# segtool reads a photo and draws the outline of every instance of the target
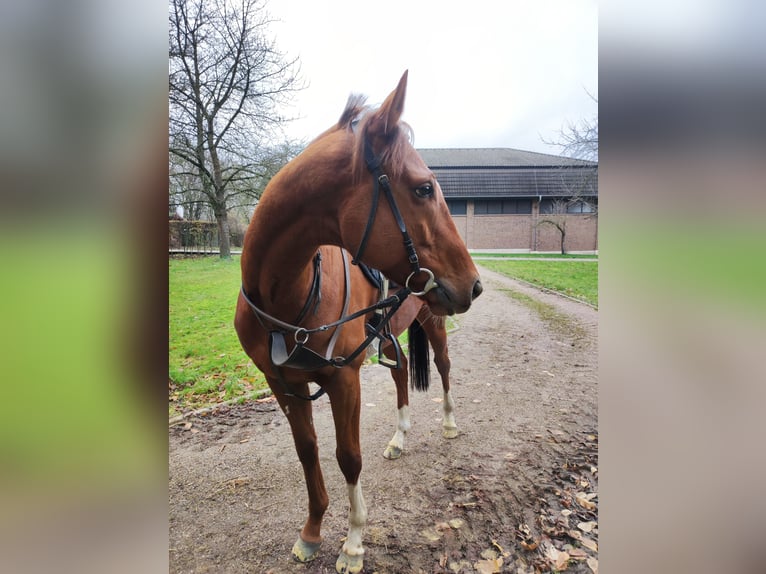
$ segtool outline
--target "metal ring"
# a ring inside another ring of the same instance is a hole
[[[421,296],[437,286],[434,276],[433,272],[426,268],[422,268],[417,271],[413,271],[407,278],[405,283],[405,287],[411,290],[411,294],[417,296]],[[429,276],[422,291],[417,292],[412,290],[409,284],[412,278],[420,272],[426,273]]]
[[[308,331],[304,328],[299,328],[294,332],[294,337],[296,344],[300,345],[304,345],[308,340],[310,335]],[[299,333],[301,333],[302,331],[305,335],[305,336],[301,341],[299,338]]]

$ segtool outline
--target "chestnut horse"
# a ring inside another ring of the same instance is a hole
[[[236,308],[235,327],[244,350],[262,372],[288,420],[308,490],[308,517],[292,550],[293,557],[304,563],[316,557],[321,543],[321,523],[329,501],[319,463],[311,400],[323,392],[329,396],[336,434],[336,458],[346,480],[350,505],[348,534],[335,566],[338,572],[360,572],[363,566],[362,534],[367,514],[359,479],[362,466],[360,443],[360,370],[367,346],[376,342],[390,358],[397,355],[392,336],[417,318],[425,330],[412,332],[411,350],[421,345],[423,332],[439,340],[439,326],[429,318],[465,312],[482,290],[479,275],[452,220],[438,182],[411,144],[411,130],[400,120],[404,105],[408,72],[378,109],[366,108],[360,96],[351,96],[337,124],[313,140],[306,149],[277,173],[266,188],[246,234],[241,258],[242,286]],[[398,391],[399,425],[385,455],[392,459],[400,454],[408,424],[406,373],[403,361],[393,372]],[[350,265],[347,251],[355,254],[353,262],[372,266],[403,288],[382,299],[356,265]],[[456,435],[449,389],[445,385],[445,435]],[[315,382],[320,390],[309,397],[309,382]]]

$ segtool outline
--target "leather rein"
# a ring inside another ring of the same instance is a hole
[[[292,393],[288,388],[279,369],[285,367],[306,370],[314,370],[328,366],[341,368],[349,364],[375,340],[392,343],[399,353],[397,340],[391,333],[384,334],[392,317],[409,295],[421,296],[437,286],[432,270],[420,267],[417,253],[393,194],[388,176],[383,172],[381,158],[374,155],[369,142],[365,140],[364,152],[367,168],[372,173],[374,182],[372,204],[366,227],[352,263],[358,264],[363,256],[376,216],[382,188],[403,238],[403,242],[412,271],[405,281],[405,286],[392,295],[381,299],[376,303],[346,316],[351,285],[346,254],[342,253],[345,277],[345,293],[343,310],[338,320],[310,329],[285,322],[267,313],[255,305],[241,286],[241,294],[264,328],[269,330],[269,353],[272,364],[276,369],[280,383],[286,395],[308,400],[315,400],[325,393],[323,388],[308,396]],[[332,357],[332,352],[342,325],[373,311],[378,311],[373,320],[365,325],[367,335],[364,340],[352,353],[345,357]],[[311,306],[312,300],[317,299],[313,309],[316,314],[321,296],[321,252],[314,258],[314,277],[308,298],[296,322],[300,323]],[[306,347],[311,334],[326,331],[333,328],[337,328],[331,339],[325,357]],[[422,273],[426,274],[427,280],[422,290],[414,291],[410,284],[413,278]],[[285,333],[292,333],[295,345],[291,353],[286,352]],[[269,329],[263,321],[271,324],[278,329]]]

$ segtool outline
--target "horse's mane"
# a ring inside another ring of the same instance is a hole
[[[350,94],[346,106],[334,129],[345,130],[355,133],[355,138],[352,165],[351,167],[354,181],[360,181],[369,173],[364,156],[364,143],[367,138],[369,126],[369,120],[376,109],[366,105],[366,97],[359,94]],[[405,122],[400,121],[394,129],[390,130],[390,137],[385,148],[379,151],[384,168],[390,177],[397,178],[401,176],[405,163],[406,155],[411,148],[414,135],[410,126]]]

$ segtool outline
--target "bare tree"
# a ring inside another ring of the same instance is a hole
[[[193,176],[197,182],[196,190],[208,205],[218,224],[221,258],[230,258],[228,210],[234,198],[243,195],[256,195],[257,181],[264,176],[261,154],[257,153],[286,120],[278,112],[293,92],[303,87],[299,78],[297,59],[287,60],[266,34],[270,21],[265,11],[265,0],[170,0],[169,53],[170,153],[180,160],[172,173],[180,181]]]
[[[598,129],[598,115],[590,119],[583,119],[576,123],[568,122],[560,131],[556,140],[551,141],[541,138],[544,143],[561,148],[561,155],[575,160],[562,165],[560,169],[560,188],[566,196],[552,199],[546,211],[536,225],[551,225],[560,233],[560,253],[565,254],[566,227],[568,214],[579,211],[597,218],[598,206],[594,199],[597,195]],[[598,105],[598,99],[585,90],[589,97]],[[576,159],[585,160],[577,163]]]
[[[570,202],[566,199],[556,198],[550,202],[548,211],[545,214],[536,224],[537,226],[548,225],[552,226],[559,232],[560,238],[560,251],[562,255],[565,254],[566,226],[567,222],[567,209]]]
[[[598,162],[598,115],[588,119],[583,119],[576,123],[569,122],[560,130],[557,138],[549,141],[541,138],[544,143],[559,147],[562,155],[569,157],[595,162]],[[585,90],[592,101],[598,104],[598,99]]]

